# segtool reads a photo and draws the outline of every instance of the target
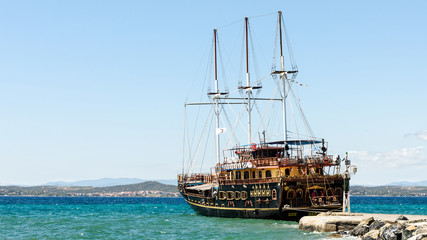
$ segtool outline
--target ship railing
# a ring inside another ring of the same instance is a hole
[[[278,177],[273,177],[263,178],[255,179],[257,178],[243,179],[231,179],[223,177],[220,177],[218,180],[220,184],[230,185],[234,185],[253,184],[267,183],[274,182],[280,182],[282,178]]]
[[[311,205],[315,207],[333,205],[338,205],[340,204],[338,195],[334,195],[330,196],[320,196],[310,197],[311,199]],[[295,199],[290,199],[289,202],[290,207],[297,207],[306,206],[307,202],[307,200],[310,204],[310,199],[306,198],[293,198]]]
[[[213,174],[207,173],[202,173],[198,174],[190,174],[192,175],[184,174],[185,175],[179,174],[178,177],[178,182],[187,183],[212,183],[215,181],[215,177]]]
[[[291,207],[297,207],[306,206],[306,199],[302,198],[296,198],[291,200],[290,199],[290,203],[289,201]]]
[[[273,166],[279,166],[280,164],[280,160],[279,162],[278,158],[274,158],[270,157],[271,158],[258,158],[254,160],[253,161],[254,165],[258,167]]]
[[[333,159],[333,155],[328,155],[324,156],[320,155],[315,155],[313,156],[306,156],[302,157],[294,156],[287,158],[276,158],[276,162],[281,166],[306,165],[335,165],[338,163],[334,160]]]
[[[333,195],[331,196],[319,196],[311,197],[312,204],[313,206],[326,205],[333,205],[340,204],[338,195]]]

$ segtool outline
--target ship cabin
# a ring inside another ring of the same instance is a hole
[[[331,155],[326,154],[327,148],[327,144],[324,140],[320,141],[316,140],[294,140],[288,141],[269,142],[258,144],[253,144],[235,147],[224,151],[224,162],[216,165],[215,172],[218,177],[218,182],[222,184],[244,184],[270,182],[280,181],[281,177],[290,178],[305,178],[309,175],[316,175],[335,174],[340,170],[333,167],[339,165],[339,158],[335,158]]]

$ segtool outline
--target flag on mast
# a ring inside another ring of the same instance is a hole
[[[217,128],[216,131],[217,136],[218,135],[222,133],[225,133],[226,132],[226,128]]]

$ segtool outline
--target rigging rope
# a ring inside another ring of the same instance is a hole
[[[194,154],[190,161],[189,171],[187,172],[192,173],[193,167],[194,162],[199,152],[200,146],[201,144],[206,131],[209,120],[211,120],[211,115],[213,111],[213,106],[214,106],[213,104],[210,110],[209,115],[205,123],[201,136],[200,136],[198,144]]]
[[[207,150],[206,152],[206,150],[209,142],[210,141],[206,140],[205,148],[203,152],[202,161],[201,160],[200,171],[198,172],[202,172],[203,165],[205,158]],[[214,121],[213,122],[213,117],[209,119],[212,121],[210,121],[209,128],[210,129],[212,128],[212,124]],[[207,131],[208,133],[208,135],[206,139],[209,139],[209,137],[212,131]]]
[[[229,135],[229,139],[232,139],[230,138],[234,137],[235,142],[238,142],[237,136],[234,134],[234,130],[233,125],[232,125],[227,113],[226,112],[223,106],[224,105],[221,105],[223,112],[225,116],[227,122],[225,124],[224,120],[223,123],[226,127],[228,123],[228,125],[232,131],[231,130],[231,135]],[[226,144],[226,148],[228,148],[228,144]],[[223,120],[222,116],[221,119]],[[228,105],[230,106],[229,103]]]
[[[230,104],[227,104],[231,110],[231,112],[235,115],[236,119],[236,121],[232,128],[232,134],[233,136],[235,132],[239,123],[241,124],[240,118],[241,119],[243,115],[243,114],[245,111],[244,105],[243,104],[240,108],[240,112],[239,115],[236,115],[235,111],[232,108]],[[228,147],[231,141],[231,135],[227,141],[227,142],[226,146]],[[242,128],[244,128],[243,125]],[[236,142],[238,142],[237,140]]]
[[[288,85],[291,92],[295,100],[296,105],[302,117],[304,123],[306,127],[309,132],[310,137],[313,139],[314,139],[314,135],[312,130],[303,112],[298,99],[297,98],[289,81],[288,80]]]

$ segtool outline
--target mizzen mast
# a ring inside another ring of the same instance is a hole
[[[282,102],[283,122],[284,137],[284,141],[287,142],[288,138],[287,137],[287,129],[286,108],[286,83],[287,79],[285,69],[285,65],[283,53],[282,40],[282,27],[281,25],[282,13],[280,10],[278,13],[278,19],[279,33],[280,39],[279,43],[280,47],[280,60],[281,70],[280,77],[282,81],[282,98],[283,98]]]
[[[217,38],[216,40],[217,35],[217,31],[218,30],[214,29],[214,49],[215,73],[215,92],[217,93],[214,98],[215,109],[216,121],[216,135],[215,133],[216,141],[216,157],[217,163],[220,163],[220,142],[218,128],[219,130],[219,109],[218,102],[219,92],[217,74]]]
[[[279,74],[282,84],[282,103],[283,125],[283,132],[285,152],[287,153],[288,149],[286,149],[287,147],[288,136],[287,125],[286,102],[287,95],[286,84],[287,84],[289,80],[288,79],[287,74],[293,74],[297,73],[297,70],[287,71],[286,72],[285,65],[285,64],[283,52],[282,29],[282,13],[280,10],[278,13],[278,21],[279,35],[280,57],[280,66],[281,66],[279,71],[273,71],[272,74]]]

